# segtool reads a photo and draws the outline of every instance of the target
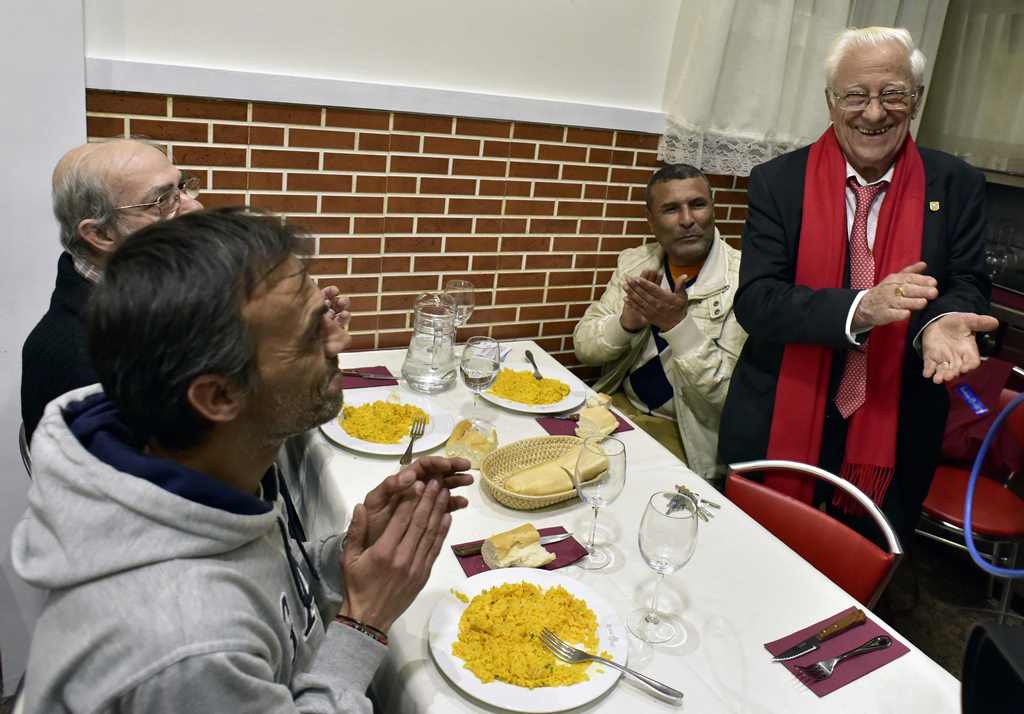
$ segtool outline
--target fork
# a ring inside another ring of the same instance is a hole
[[[853,657],[891,647],[892,641],[888,636],[880,635],[851,650],[832,658],[819,661],[811,665],[796,665],[798,669],[814,681],[822,681],[831,677],[839,663]]]
[[[412,423],[410,431],[410,441],[408,446],[399,463],[403,466],[410,464],[412,459],[412,455],[413,445],[416,440],[424,435],[425,431],[426,421],[421,417],[416,417]]]
[[[619,670],[646,685],[656,693],[672,700],[676,703],[682,703],[683,693],[657,681],[614,662],[596,655],[592,655],[569,644],[562,640],[549,629],[544,628],[541,633],[541,639],[546,648],[554,654],[558,659],[571,664],[576,664],[589,661],[596,661]]]

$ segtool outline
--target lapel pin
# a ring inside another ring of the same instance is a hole
[[[939,201],[930,201],[929,204],[929,208],[931,212],[939,212],[941,205]]]

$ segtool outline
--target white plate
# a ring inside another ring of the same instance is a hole
[[[541,405],[528,404],[507,399],[491,394],[488,389],[481,393],[481,397],[491,403],[513,411],[534,414],[555,414],[573,409],[579,406],[585,401],[586,395],[585,390],[571,390],[568,395],[558,402]],[[504,367],[515,371],[532,371],[532,365],[524,364],[511,364]]]
[[[423,437],[417,439],[413,448],[415,454],[432,449],[445,442],[454,428],[455,420],[451,414],[433,409],[430,401],[420,396],[399,392],[400,402],[418,407],[427,413],[430,418]],[[409,442],[408,437],[404,438],[397,444],[376,443],[357,438],[347,433],[335,418],[319,427],[327,439],[338,446],[369,454],[388,456],[400,456],[404,454]],[[375,401],[387,401],[389,395],[399,388],[395,386],[387,386],[345,391],[344,406],[356,406]]]
[[[497,396],[486,391],[481,393],[481,397],[491,403],[514,411],[533,414],[555,414],[574,409],[579,406],[585,401],[586,393],[581,390],[572,390],[561,401],[549,404],[537,405],[513,401]]]
[[[618,670],[594,662],[588,670],[589,680],[572,685],[531,689],[496,681],[484,684],[470,671],[464,668],[464,661],[452,654],[452,646],[457,639],[460,618],[467,605],[447,592],[434,608],[429,621],[429,646],[435,662],[449,681],[466,693],[483,702],[509,710],[534,713],[556,712],[584,705],[605,694],[622,675]],[[626,665],[628,653],[628,636],[622,621],[604,598],[588,587],[568,577],[548,571],[529,568],[509,568],[479,573],[453,588],[472,598],[484,590],[507,583],[530,582],[545,588],[560,585],[573,595],[584,600],[597,617],[599,644],[598,651],[607,651],[615,662]]]

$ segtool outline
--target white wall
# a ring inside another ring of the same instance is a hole
[[[666,73],[680,0],[338,0],[297,0],[255,3],[247,0],[85,0],[87,57],[392,84],[554,100],[660,112]]]
[[[5,0],[0,28],[0,67],[18,69],[4,72],[3,100],[5,109],[0,114],[0,216],[4,216],[4,254],[0,264],[0,285],[5,286],[0,335],[0,546],[0,645],[2,649],[5,686],[10,691],[22,672],[33,625],[40,601],[39,594],[24,586],[10,568],[10,533],[25,507],[29,482],[21,463],[16,437],[20,419],[20,397],[21,347],[25,337],[45,311],[52,291],[59,245],[57,228],[50,209],[50,173],[61,153],[85,140],[83,17],[80,3],[63,0]]]

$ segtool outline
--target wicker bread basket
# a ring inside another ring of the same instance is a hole
[[[481,466],[481,480],[482,488],[503,505],[516,510],[535,510],[577,497],[574,489],[562,492],[541,496],[522,495],[505,489],[503,485],[506,479],[528,468],[554,460],[580,444],[582,440],[574,436],[547,436],[524,439],[501,447],[486,456]]]

